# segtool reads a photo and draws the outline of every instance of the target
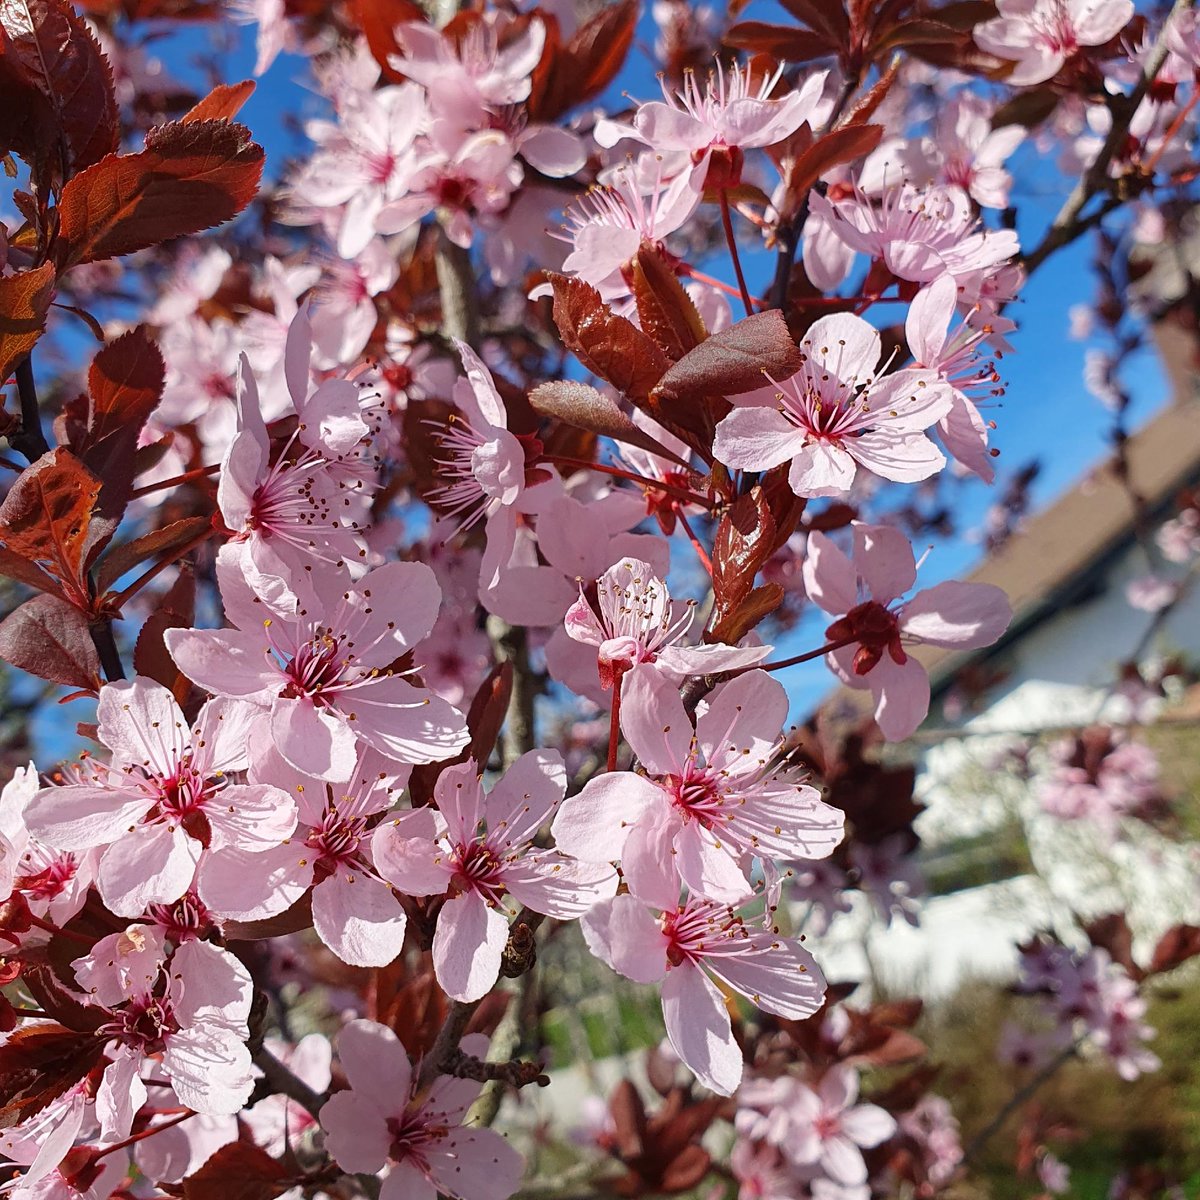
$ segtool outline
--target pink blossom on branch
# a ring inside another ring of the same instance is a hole
[[[848,642],[827,655],[827,663],[847,686],[872,691],[877,722],[888,741],[902,741],[914,732],[928,712],[930,693],[927,671],[904,647],[921,643],[961,650],[994,644],[1007,627],[1013,614],[1003,591],[991,585],[948,581],[918,592],[910,600],[896,603],[916,582],[916,565],[909,540],[896,529],[853,523],[853,557],[848,556],[824,533],[812,533],[803,572],[808,597],[823,611],[838,618],[824,632],[829,642]]]
[[[350,776],[361,743],[400,763],[431,762],[451,757],[467,744],[468,734],[461,714],[449,704],[406,680],[394,665],[433,628],[441,595],[431,568],[419,563],[386,563],[353,582],[345,571],[324,567],[303,580],[259,580],[257,592],[242,578],[236,561],[219,573],[222,598],[234,628],[214,631],[171,629],[165,643],[181,670],[215,695],[239,699],[270,714],[270,732],[283,758],[298,770],[331,781]],[[273,597],[269,587],[282,583]]]
[[[578,795],[564,802],[551,828],[559,848],[594,863],[619,860],[630,887],[643,898],[666,909],[678,900],[681,880],[695,894],[731,904],[750,893],[750,866],[754,859],[817,859],[829,855],[842,839],[843,812],[823,803],[799,770],[779,762],[787,699],[782,685],[762,671],[748,671],[717,690],[692,726],[676,687],[652,668],[641,666],[624,677],[620,711],[621,729],[646,773],[610,772],[589,781]]]
[[[379,827],[371,843],[379,873],[402,893],[417,896],[449,894],[438,916],[432,951],[438,981],[450,997],[465,1002],[479,999],[496,983],[510,926],[504,908],[507,896],[535,912],[566,920],[576,919],[598,901],[613,895],[617,886],[616,872],[606,863],[583,862],[556,851],[537,850],[531,844],[538,831],[557,809],[568,785],[563,761],[556,751],[534,750],[520,757],[487,794],[473,760],[441,771],[434,790],[440,819],[437,831],[426,830],[428,809],[404,815]]]
[[[329,1153],[346,1172],[374,1175],[386,1170],[379,1200],[435,1200],[439,1193],[456,1200],[507,1200],[519,1185],[524,1168],[523,1160],[501,1135],[489,1129],[465,1124],[466,1112],[483,1085],[443,1075],[425,1092],[420,1092],[406,1051],[391,1029],[371,1021],[355,1020],[345,1026],[336,1039],[338,1055],[350,1088],[336,1093],[319,1111]],[[486,1050],[486,1039],[469,1036],[461,1047],[469,1054]]]
[[[859,465],[890,481],[915,482],[935,474],[947,461],[924,431],[948,414],[953,404],[953,390],[933,371],[911,368],[878,375],[882,341],[878,332],[864,319],[847,313],[822,317],[811,326],[800,343],[803,364],[794,376],[736,399],[739,406],[718,424],[713,449],[715,457],[729,467],[757,472],[790,462],[789,481],[797,495],[808,497],[843,496],[852,488]]]
[[[723,1095],[732,1095],[742,1078],[742,1054],[733,1036],[728,1007],[712,976],[749,999],[761,1009],[795,1021],[813,1015],[823,1004],[826,983],[814,959],[798,942],[753,924],[730,907],[697,897],[654,907],[660,910],[657,918],[635,894],[622,894],[599,904],[581,919],[583,933],[591,952],[623,976],[642,983],[661,982],[663,1013],[670,1045],[702,1084]]]

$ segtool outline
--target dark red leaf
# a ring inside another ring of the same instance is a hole
[[[101,559],[96,572],[97,591],[103,591],[115,584],[125,573],[147,560],[176,551],[211,528],[212,524],[209,517],[190,517],[173,522],[113,548]]]
[[[27,356],[41,335],[49,307],[54,295],[55,273],[52,264],[44,263],[39,267],[0,278],[0,384],[7,380],[15,369]]]
[[[865,124],[872,117],[888,94],[899,72],[900,58],[893,59],[876,83],[862,96],[857,99],[841,122],[841,127]]]
[[[1134,960],[1132,952],[1133,934],[1124,913],[1113,913],[1094,919],[1083,928],[1092,945],[1106,950],[1114,962],[1121,964],[1134,979],[1142,979],[1143,973]]]
[[[209,120],[232,120],[237,114],[253,92],[256,86],[253,80],[244,80],[235,84],[222,84],[217,86],[188,111],[180,120],[184,123]]]
[[[101,1062],[104,1040],[89,1032],[77,1032],[55,1024],[44,1024],[36,1027],[19,1029],[9,1035],[0,1047],[0,1129],[8,1129],[33,1116],[86,1077]]]
[[[833,48],[840,49],[847,48],[849,44],[850,23],[842,0],[781,0],[782,6],[799,21],[825,37]]]
[[[753,589],[741,600],[729,608],[706,636],[706,641],[736,644],[768,615],[778,609],[783,602],[785,594],[781,585],[775,582],[769,582]]]
[[[586,368],[633,399],[645,399],[670,365],[669,360],[649,337],[625,318],[614,314],[604,302],[595,288],[581,280],[551,273],[549,278],[554,290],[553,316],[563,342],[580,360]]]
[[[236,1141],[223,1146],[210,1156],[198,1170],[182,1180],[182,1196],[187,1200],[274,1200],[295,1183],[294,1174],[252,1142]]]
[[[94,36],[66,0],[0,0],[0,33],[3,49],[0,58],[0,149],[16,153],[30,164],[40,192],[57,191],[66,179],[117,149],[119,126],[111,69]]]
[[[263,152],[243,126],[216,119],[163,125],[148,133],[144,151],[129,155],[109,155],[72,179],[63,190],[59,209],[60,226],[56,252],[60,267],[123,255],[226,222],[247,206],[257,191],[263,167]]]
[[[369,50],[381,68],[384,76],[389,82],[401,82],[405,77],[388,62],[391,56],[400,54],[401,49],[394,32],[397,25],[411,21],[427,21],[427,13],[413,0],[353,0],[353,16],[366,38]]]
[[[750,493],[739,498],[722,517],[715,535],[712,554],[714,602],[713,640],[737,641],[730,628],[721,628],[751,598],[757,574],[774,548],[776,528],[774,519],[762,488],[756,486]],[[773,600],[776,607],[782,598],[782,592],[766,591],[779,585],[765,585],[751,605],[751,613],[765,614],[764,606]]]
[[[879,58],[895,50],[911,46],[935,46],[952,45],[969,39],[969,33],[957,30],[935,20],[915,19],[898,23],[887,30],[870,48],[871,58]]]
[[[1057,107],[1059,100],[1059,94],[1049,87],[1022,90],[998,107],[992,118],[992,125],[994,129],[1013,124],[1018,124],[1028,129],[1032,129],[1050,117]]]
[[[133,660],[136,673],[155,680],[170,690],[185,713],[189,712],[188,697],[192,689],[191,683],[179,670],[164,644],[164,632],[171,628],[189,628],[193,625],[195,587],[194,574],[186,562],[181,568],[173,585],[146,621],[135,644]]]
[[[87,619],[80,609],[50,594],[39,594],[22,604],[0,623],[0,657],[13,665],[38,677],[76,690],[97,692],[101,683],[101,667],[89,630]]]
[[[692,401],[709,396],[730,396],[745,393],[767,385],[769,376],[777,380],[787,379],[799,369],[801,358],[780,311],[772,309],[746,317],[729,328],[711,336],[668,369],[654,386],[654,396],[661,401]]]
[[[20,475],[0,506],[0,541],[8,552],[39,568],[43,578],[35,583],[27,573],[15,576],[47,591],[61,594],[80,608],[88,608],[88,590],[84,577],[86,553],[91,549],[90,523],[101,482],[70,452],[59,447],[40,458]],[[10,573],[7,555],[0,563],[0,570]]]
[[[1200,927],[1180,923],[1168,929],[1159,940],[1154,950],[1147,974],[1155,974],[1168,971],[1200,954]]]
[[[631,288],[636,302],[641,328],[652,337],[672,361],[677,361],[707,338],[708,332],[691,298],[681,284],[678,277],[654,246],[643,242],[632,262]]]
[[[533,389],[529,396],[530,405],[539,413],[578,428],[641,448],[651,453],[669,458],[685,466],[684,461],[635,424],[612,399],[589,385],[569,380],[556,380],[544,383]]]
[[[791,26],[783,26],[755,20],[736,23],[725,33],[723,40],[726,45],[753,53],[768,54],[782,61],[801,63],[827,56],[834,52],[834,48],[826,38],[817,32]]]
[[[594,97],[613,81],[625,60],[633,40],[639,8],[635,0],[622,0],[602,9],[581,25],[564,45],[559,43],[557,36],[547,38],[547,49],[533,76],[533,88],[527,105],[531,119],[545,122],[554,121],[570,109]]]
[[[86,466],[103,481],[96,515],[111,522],[115,531],[132,491],[137,444],[144,424],[161,399],[165,378],[165,367],[160,351],[141,325],[103,347],[94,357],[88,375],[88,405],[86,427],[80,442],[72,447]]]

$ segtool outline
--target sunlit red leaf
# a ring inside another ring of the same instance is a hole
[[[627,319],[612,313],[595,288],[579,279],[552,274],[549,278],[554,289],[553,316],[564,343],[580,360],[585,367],[614,386],[619,391],[635,399],[644,399],[670,366],[670,362],[654,342]]]
[[[0,506],[0,542],[9,553],[40,569],[41,581],[33,585],[57,594],[86,609],[89,597],[84,579],[86,556],[92,547],[90,523],[101,482],[70,452],[60,447],[43,456],[21,474]],[[0,568],[9,573],[5,560],[0,560]],[[28,576],[18,576],[26,582],[32,582]]]
[[[62,191],[57,258],[60,266],[108,259],[221,224],[243,210],[256,194],[263,166],[263,152],[243,126],[217,119],[163,125],[148,133],[144,150],[134,155],[110,155],[73,178]]]
[[[754,20],[737,23],[728,30],[723,39],[726,45],[753,53],[768,54],[782,61],[801,63],[829,55],[833,48],[827,39],[813,31],[793,26],[785,26]]]
[[[643,243],[633,261],[631,284],[642,330],[653,338],[668,357],[675,362],[708,338],[708,332],[691,298],[681,284],[677,276],[653,246]]]
[[[1155,974],[1168,971],[1200,954],[1200,927],[1186,924],[1179,924],[1168,929],[1159,940],[1155,947],[1147,974]]]
[[[533,77],[533,87],[528,103],[531,118],[540,121],[554,121],[571,108],[593,98],[613,81],[625,60],[633,40],[639,8],[635,0],[622,0],[602,9],[580,26],[565,44],[559,44],[557,35],[547,38],[547,50]]]
[[[255,89],[255,83],[251,80],[244,80],[234,84],[222,84],[217,86],[180,118],[182,123],[210,120],[233,120]]]
[[[53,265],[46,263],[39,267],[0,278],[0,382],[7,380],[14,370],[29,353],[41,335],[54,293],[55,274]]]
[[[45,680],[78,690],[96,692],[101,684],[101,666],[89,630],[87,618],[78,608],[50,594],[40,594],[24,602],[0,623],[0,657],[20,669]]]
[[[0,58],[0,149],[15,153],[30,163],[40,190],[56,190],[67,178],[117,149],[118,121],[111,69],[93,35],[66,0],[0,0],[0,30],[3,36]]]
[[[392,82],[399,82],[405,77],[389,63],[390,56],[399,55],[401,48],[395,37],[394,31],[397,25],[410,21],[425,21],[428,14],[413,0],[354,0],[352,11],[355,20],[366,38],[369,50],[379,65],[385,78]]]
[[[0,1129],[10,1128],[33,1116],[86,1077],[101,1060],[105,1040],[89,1032],[77,1032],[55,1024],[44,1024],[36,1027],[19,1029],[8,1036],[0,1048]]]

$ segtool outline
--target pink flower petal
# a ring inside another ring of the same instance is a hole
[[[469,891],[445,903],[439,914],[432,949],[436,975],[439,983],[451,998],[465,1002],[480,999],[498,979],[502,954],[508,935],[508,921],[499,909],[489,906],[478,892]]]
[[[667,1035],[674,1050],[702,1084],[720,1095],[732,1095],[741,1080],[743,1069],[742,1054],[733,1036],[729,1014],[719,990],[703,971],[688,962],[670,970],[662,986],[662,1006]]]
[[[406,923],[405,912],[387,885],[364,872],[342,868],[318,885],[313,892],[312,905],[314,926],[322,941],[343,961],[353,966],[370,967],[386,966],[396,958],[403,946]]]
[[[630,830],[647,810],[661,802],[661,791],[656,785],[643,777],[630,772],[610,772],[590,780],[578,794],[562,802],[550,828],[557,848],[584,861],[608,862],[620,859]]]

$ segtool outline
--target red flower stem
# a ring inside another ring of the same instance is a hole
[[[179,560],[192,550],[212,536],[215,531],[209,528],[186,543],[175,552],[166,556],[140,576],[120,593],[113,597],[109,604],[119,609],[135,594],[166,568]]]
[[[590,470],[631,481],[643,487],[652,488],[687,502],[711,509],[713,505],[712,501],[686,489],[677,487],[663,480],[651,479],[623,469],[602,464],[560,455],[543,455],[538,461]]]
[[[213,464],[209,466],[194,469],[174,477],[136,489],[131,494],[131,499],[139,497],[199,478],[217,473],[220,469],[220,464]]]
[[[698,270],[686,263],[682,263],[679,268],[691,278],[723,292],[728,295],[735,297],[741,297],[740,291],[725,282]]]
[[[62,936],[84,945],[91,949],[94,944],[93,940],[79,933],[65,929],[48,920],[29,914],[29,920],[33,926],[57,936]]]
[[[610,719],[609,744],[606,769],[609,773],[616,771],[620,734],[619,718],[620,710],[621,674],[617,673],[613,683],[613,692]]]
[[[719,191],[722,221],[745,310],[747,316],[753,315],[754,309],[752,301],[742,268],[735,238],[727,192],[724,188]]]
[[[150,1127],[115,1144],[107,1146],[90,1157],[93,1163],[110,1154],[153,1136],[182,1122],[197,1114],[191,1110],[187,1110],[179,1115],[158,1125]]]
[[[852,636],[825,645],[817,649],[779,662],[763,664],[755,668],[747,668],[768,671],[779,670],[819,658],[839,648],[858,642],[858,636]]]
[[[714,574],[710,557],[692,529],[680,507],[674,506],[676,516],[699,557],[701,563],[710,577]]]

